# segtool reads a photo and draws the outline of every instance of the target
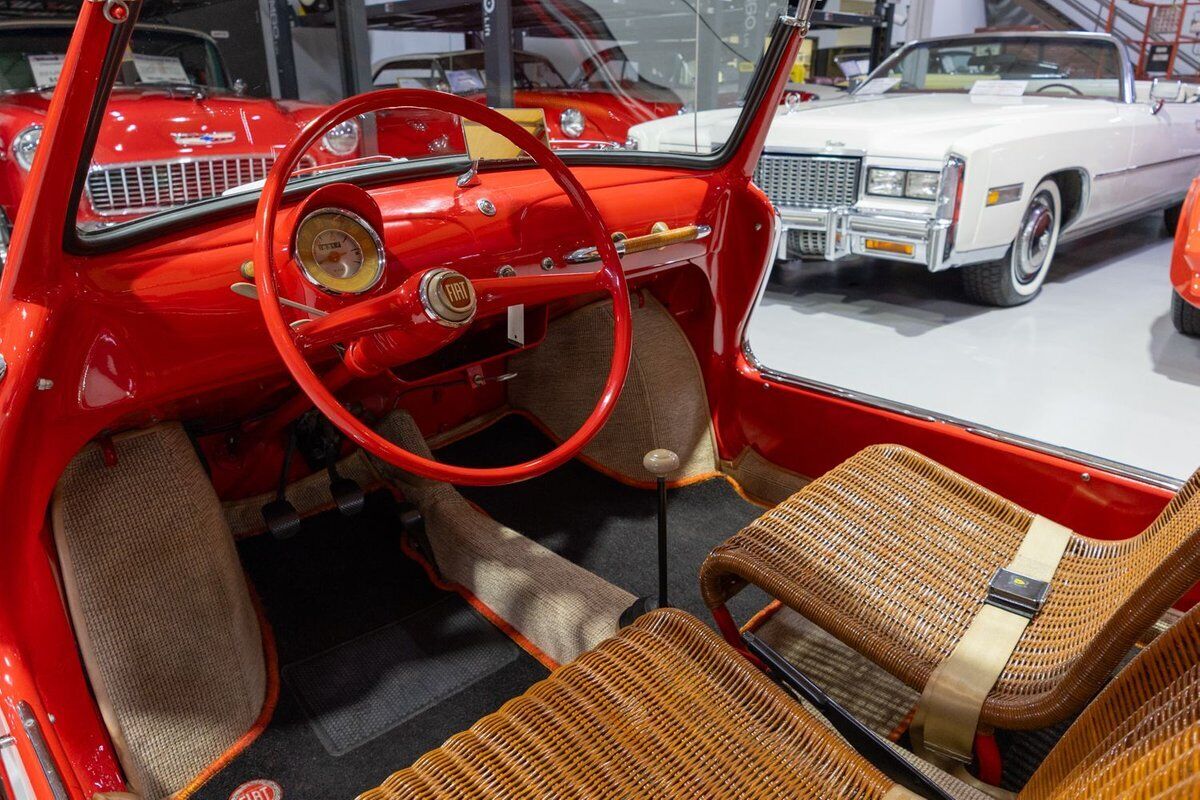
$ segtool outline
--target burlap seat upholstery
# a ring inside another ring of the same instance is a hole
[[[693,617],[669,609],[650,614],[416,762],[358,800],[399,800],[403,798],[911,798]],[[1019,796],[1019,800],[1110,799],[1136,797],[1195,798],[1200,790],[1200,611],[1193,611],[1158,639],[1113,681],[1068,731]],[[956,796],[979,798],[977,793],[946,776],[942,783]]]
[[[825,629],[919,691],[932,671],[954,648],[982,604],[992,575],[1012,560],[1034,517],[1030,512],[909,449],[885,444],[867,449],[809,485],[714,550],[701,569],[702,594],[710,607],[716,610],[748,583],[755,584]],[[1106,542],[1074,534],[1054,578],[1047,603],[1026,631],[981,711],[981,725],[1013,729],[1041,728],[1068,718],[1086,704],[1106,682],[1132,645],[1200,576],[1200,473],[1196,474],[1148,529],[1134,539]]]

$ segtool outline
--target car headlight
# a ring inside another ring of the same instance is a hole
[[[355,152],[358,146],[360,138],[358,125],[353,121],[347,120],[332,127],[322,138],[322,146],[331,153],[338,156],[348,156]]]
[[[938,200],[941,176],[940,172],[935,172],[882,168],[872,168],[868,170],[867,193],[872,195],[898,198],[905,197],[916,200],[933,201]]]
[[[873,168],[868,171],[867,192],[873,195],[893,197],[904,197],[906,172],[902,170]]]
[[[559,119],[561,128],[564,134],[572,138],[579,138],[584,132],[586,121],[582,112],[578,108],[569,107],[562,111]]]
[[[941,175],[937,172],[911,171],[907,174],[905,189],[905,196],[912,199],[933,201],[937,200]]]
[[[12,154],[19,166],[26,171],[30,170],[43,130],[43,126],[35,124],[24,128],[14,139],[12,145]]]

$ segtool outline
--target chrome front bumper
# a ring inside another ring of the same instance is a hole
[[[923,215],[848,208],[828,210],[791,208],[780,208],[780,214],[784,231],[795,230],[825,233],[825,260],[834,261],[853,255],[866,256],[923,265],[931,272],[938,272],[959,265],[949,244],[952,227],[950,222]],[[899,245],[912,245],[912,255],[867,248],[867,240],[876,239]],[[779,259],[789,258],[787,238],[785,234],[781,239]]]

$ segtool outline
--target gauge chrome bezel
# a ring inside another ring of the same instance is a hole
[[[371,291],[382,281],[386,267],[386,260],[382,238],[367,220],[354,212],[338,207],[326,207],[316,209],[306,214],[297,225],[293,236],[292,247],[292,259],[305,279],[324,293],[336,296],[357,296]],[[315,217],[324,215],[338,215],[350,220],[360,226],[369,234],[375,247],[378,269],[372,281],[364,288],[354,291],[339,290],[326,285],[310,272],[302,257],[299,238],[306,225]]]

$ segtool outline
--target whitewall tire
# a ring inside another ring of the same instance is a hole
[[[1039,184],[1032,194],[1018,228],[1017,235],[1007,256],[997,262],[963,267],[963,283],[967,295],[973,302],[1000,307],[1011,307],[1030,302],[1040,291],[1053,261],[1061,229],[1062,215],[1062,198],[1057,184],[1050,179]]]

